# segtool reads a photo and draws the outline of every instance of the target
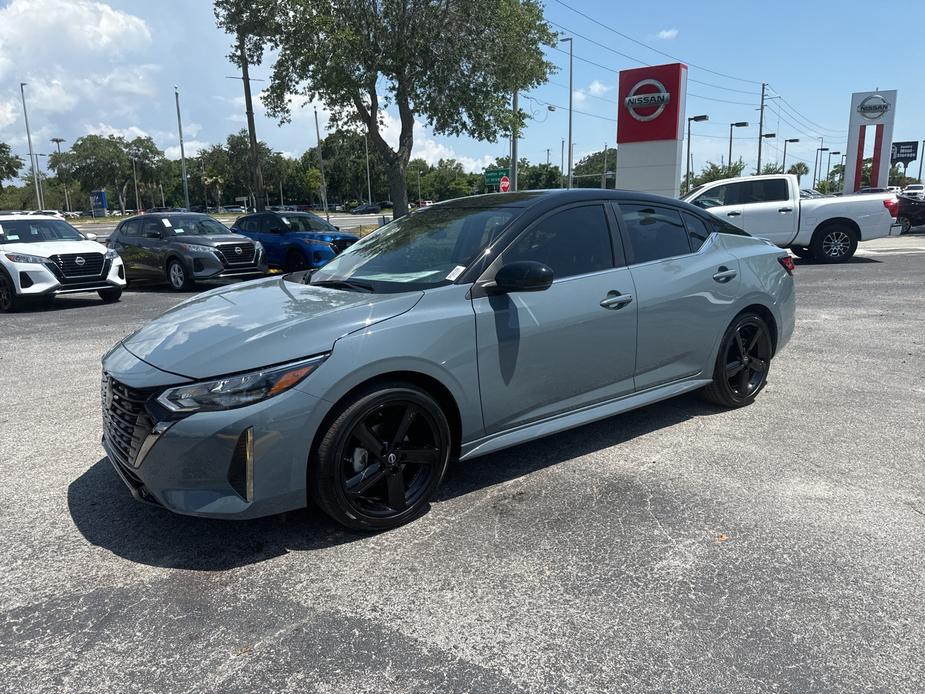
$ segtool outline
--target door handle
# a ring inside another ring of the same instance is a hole
[[[600,303],[601,307],[613,310],[617,310],[627,305],[633,301],[633,295],[629,294],[621,294],[615,291],[611,291]]]
[[[713,275],[713,279],[718,282],[724,283],[729,281],[737,276],[737,270],[731,269],[724,266],[720,266],[717,272]]]
[[[781,213],[785,213],[790,212],[794,209],[791,207],[784,207],[777,210]]]
[[[742,215],[741,211],[731,211],[727,213],[728,218],[729,217],[733,217]]]

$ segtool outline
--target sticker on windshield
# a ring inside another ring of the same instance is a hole
[[[166,218],[162,218],[161,220],[163,225],[168,228],[172,227],[170,220]]]
[[[184,233],[184,229],[182,228],[174,228],[174,234],[175,234],[179,235]]]
[[[446,280],[451,281],[455,281],[462,273],[465,269],[465,266],[457,266],[446,276]]]
[[[19,240],[20,237],[17,235],[12,235],[5,237],[10,241],[15,241]]]

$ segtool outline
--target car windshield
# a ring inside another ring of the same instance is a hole
[[[172,215],[165,218],[170,222],[173,235],[193,236],[224,235],[232,233],[228,228],[218,221],[208,216],[188,215]]]
[[[0,221],[0,243],[21,243],[65,241],[81,241],[86,239],[76,229],[66,222],[58,219],[51,220],[41,219],[33,220],[10,220]]]
[[[324,232],[335,231],[335,228],[324,220],[314,215],[306,213],[281,213],[280,217],[287,230],[292,231],[320,231]]]
[[[486,248],[493,242],[516,214],[515,209],[501,207],[485,208],[438,206],[404,216],[382,227],[351,246],[311,276],[310,284],[330,284],[344,289],[359,288],[380,293],[399,292],[432,288],[451,283]]]

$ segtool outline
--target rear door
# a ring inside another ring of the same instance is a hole
[[[799,219],[798,191],[791,191],[788,179],[780,178],[772,179],[755,179],[742,182],[739,198],[743,211],[743,222],[736,224],[755,236],[767,239],[780,246],[788,246],[796,236]]]
[[[139,241],[139,268],[151,279],[162,279],[166,276],[165,271],[165,256],[166,245],[163,237],[167,228],[163,218],[151,218],[142,220],[142,231]]]
[[[647,202],[626,202],[615,206],[621,216],[621,228],[636,293],[638,315],[635,389],[640,391],[671,382],[712,373],[711,359],[714,346],[731,319],[730,308],[740,291],[739,261],[724,248],[700,217],[667,205],[654,205]]]
[[[529,226],[490,268],[486,275],[507,262],[529,260],[541,262],[553,270],[554,282],[547,290],[475,297],[472,301],[476,316],[479,382],[485,427],[488,433],[498,432],[632,392],[636,345],[636,308],[632,278],[623,261],[622,248],[613,244],[612,216],[603,202],[580,204],[553,211]]]

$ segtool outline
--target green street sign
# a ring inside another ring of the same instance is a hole
[[[484,172],[484,181],[487,186],[499,186],[502,177],[510,176],[510,168],[497,168],[495,169],[489,169]]]

